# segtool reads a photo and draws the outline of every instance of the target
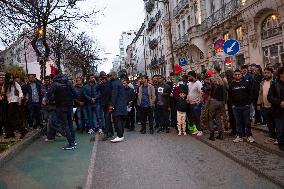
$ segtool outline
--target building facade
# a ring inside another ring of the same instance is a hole
[[[126,52],[128,45],[130,45],[133,40],[135,37],[135,31],[133,30],[129,30],[131,31],[126,31],[121,34],[121,38],[119,40],[119,55],[120,63],[118,71],[119,70],[123,70],[127,68],[125,68],[126,62]]]

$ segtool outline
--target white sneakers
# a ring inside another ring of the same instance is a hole
[[[251,136],[250,135],[247,139],[248,142],[253,143],[255,142],[255,139]]]
[[[203,135],[203,132],[201,131],[196,131],[192,133],[192,135],[201,136]]]
[[[88,134],[94,134],[96,132],[92,129],[89,129]]]
[[[200,132],[198,131],[196,131],[192,133],[192,135],[196,135]]]
[[[178,133],[178,136],[181,136],[182,134],[182,132],[180,130]]]
[[[234,143],[243,142],[243,139],[238,136],[233,140]]]
[[[116,143],[120,142],[124,140],[124,137],[119,138],[121,137],[117,137],[112,140],[111,141],[112,143]]]
[[[240,138],[238,135],[233,141],[233,142],[238,143],[239,142],[243,142],[243,138]],[[247,139],[247,142],[252,143],[256,142],[255,141],[255,139],[251,136],[250,135]]]

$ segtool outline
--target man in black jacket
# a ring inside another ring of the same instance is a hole
[[[247,137],[248,142],[252,143],[255,141],[252,136],[251,129],[250,115],[251,93],[251,88],[249,82],[244,79],[240,71],[241,70],[235,70],[234,75],[234,81],[230,84],[228,93],[229,95],[229,101],[231,102],[233,109],[234,116],[236,121],[237,135],[236,139],[234,139],[235,144],[236,143],[244,141],[242,137],[248,136]]]
[[[51,100],[54,98],[56,105],[56,111],[57,121],[60,126],[64,129],[68,143],[67,145],[62,148],[65,150],[72,150],[76,148],[75,133],[73,127],[72,117],[73,111],[73,101],[78,98],[78,96],[74,87],[68,80],[66,76],[62,74],[58,74],[53,80],[53,82],[47,96],[48,99]]]
[[[272,105],[272,112],[273,112],[276,129],[277,140],[280,150],[284,151],[284,67],[280,67],[278,70],[278,77],[276,81],[272,82],[272,84],[269,90],[268,95],[268,100]]]

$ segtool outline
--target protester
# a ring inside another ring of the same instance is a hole
[[[200,118],[202,106],[203,105],[202,98],[202,83],[198,80],[197,80],[195,71],[190,71],[188,74],[189,78],[188,76],[190,82],[188,86],[188,90],[187,101],[190,105],[190,111],[192,115],[194,122],[198,131],[191,133],[198,136],[202,136],[203,134],[202,129],[200,125]]]
[[[5,77],[4,73],[0,73],[0,136],[4,134],[4,133],[3,129],[7,127],[6,125],[7,117],[7,103],[4,95],[1,94],[1,90],[4,85]]]
[[[250,115],[251,93],[250,83],[244,79],[240,71],[241,70],[235,70],[234,73],[234,81],[230,84],[229,89],[229,100],[232,105],[233,109],[233,111],[236,122],[237,137],[233,140],[236,143],[241,142],[243,141],[243,137],[247,136],[248,138],[247,137],[248,142],[252,143],[256,140],[252,137],[251,128]]]
[[[269,90],[268,95],[268,100],[272,105],[272,112],[274,116],[275,125],[276,129],[277,140],[280,150],[284,151],[284,67],[280,67],[278,70],[277,78],[275,82],[273,82]]]
[[[153,107],[154,109],[156,99],[155,90],[154,86],[148,83],[148,77],[146,76],[141,76],[140,78],[141,86],[139,87],[137,100],[137,104],[139,107],[139,113],[141,121],[141,128],[140,132],[141,134],[145,134],[146,132],[146,123],[148,117],[150,131],[150,135],[154,133],[153,124]]]
[[[7,112],[8,116],[7,117],[7,122],[5,130],[6,137],[4,138],[11,138],[15,137],[15,131],[17,130],[19,131],[21,135],[21,140],[26,135],[28,131],[24,128],[22,124],[20,124],[19,115],[19,105],[21,105],[21,99],[23,98],[23,94],[22,90],[20,86],[14,79],[14,75],[6,72],[4,85],[2,88],[1,96],[7,99],[8,103]]]
[[[128,98],[128,104],[127,108],[128,114],[126,118],[126,124],[125,128],[127,128],[129,132],[130,131],[134,131],[135,129],[135,110],[134,105],[135,97],[134,88],[131,87],[130,83],[128,78],[127,78],[123,80],[123,84],[126,90]]]
[[[128,113],[127,111],[128,101],[128,96],[127,91],[123,85],[123,81],[126,80],[126,76],[122,75],[120,79],[122,80],[120,80],[116,79],[116,80],[112,82],[112,91],[111,106],[109,107],[112,112],[112,113],[114,124],[115,129],[117,133],[117,137],[110,141],[114,143],[120,142],[124,140],[124,129],[125,125],[126,117]]]
[[[179,97],[177,98],[175,98],[176,106],[175,105],[177,112],[177,120],[178,136],[184,135],[188,135],[186,133],[186,115],[187,109],[186,92],[187,92],[185,88],[179,90]]]
[[[73,126],[72,118],[73,110],[73,101],[78,98],[78,96],[74,87],[68,80],[68,78],[64,75],[60,73],[53,79],[53,82],[49,91],[47,95],[48,101],[55,100],[56,106],[56,116],[58,124],[64,129],[68,143],[67,145],[62,148],[65,150],[72,150],[76,148],[77,144],[75,140],[75,132]]]

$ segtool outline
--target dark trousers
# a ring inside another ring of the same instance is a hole
[[[19,107],[17,102],[13,102],[8,104],[8,114],[7,123],[5,128],[6,136],[9,137],[14,137],[15,135],[15,130],[18,130],[22,136],[23,135],[27,132],[27,131],[22,124],[20,124],[21,119],[20,121],[19,111]]]
[[[5,123],[1,122],[0,123],[0,135],[3,135],[3,130]]]
[[[281,149],[284,149],[284,117],[278,117],[276,118],[275,119],[275,124],[276,128],[277,140],[278,144]]]
[[[257,109],[257,103],[254,103],[253,106],[254,106],[255,114],[255,123],[258,123],[263,124],[263,119],[262,112],[261,111]]]
[[[157,115],[159,118],[160,124],[160,128],[163,129],[168,129],[170,124],[169,123],[169,114],[168,107],[166,106],[161,106],[157,105],[156,110],[157,108]]]
[[[56,133],[57,129],[58,131],[56,120],[57,122],[56,115],[56,111],[49,111],[48,114],[47,130],[47,139],[55,139]]]
[[[69,145],[73,145],[75,141],[75,132],[73,126],[72,117],[73,111],[72,107],[57,107],[56,110],[57,122],[60,127],[62,127],[66,135],[67,140],[69,144]]]
[[[106,109],[103,113],[104,121],[104,129],[103,129],[106,136],[108,137],[112,137],[114,134],[114,133],[111,120],[111,113],[107,110]]]
[[[148,117],[149,125],[150,130],[153,130],[153,109],[150,107],[140,107],[139,109],[141,122],[142,128],[142,130],[146,130],[146,125],[147,119]]]
[[[160,126],[160,118],[158,114],[158,110],[156,107],[154,110],[154,116],[155,124],[155,128],[159,128]]]
[[[262,114],[264,119],[264,123],[268,125],[267,126],[269,130],[269,137],[275,139],[276,139],[275,125],[274,120],[274,116],[272,112],[272,108],[267,108],[263,107],[261,113],[262,111]]]
[[[176,104],[172,104],[170,107],[170,113],[171,117],[170,115],[171,119],[171,127],[176,127],[177,125],[177,111]]]
[[[231,133],[235,135],[237,133],[236,130],[236,123],[233,111],[232,105],[227,105],[228,109],[228,114],[231,130],[232,130]]]
[[[114,116],[113,118],[115,129],[117,133],[117,137],[122,138],[124,133],[125,121],[125,116],[120,115],[118,116]]]
[[[126,124],[125,128],[127,128],[133,130],[135,127],[135,110],[133,106],[130,112],[128,112],[128,116],[126,118]]]
[[[250,113],[250,105],[245,105],[247,106],[235,107],[234,106],[233,111],[236,122],[236,125],[237,135],[240,137],[248,136],[246,137],[252,136],[251,130]]]
[[[223,107],[224,107],[224,103],[223,101],[219,101],[215,99],[211,98],[209,104],[209,128],[210,132],[214,132],[215,128],[214,127],[214,119],[216,122],[219,133],[223,131],[222,119],[221,119]]]
[[[28,103],[28,109],[29,115],[28,119],[29,127],[36,128],[39,126],[40,128],[41,126],[41,107],[40,103]],[[34,123],[35,121],[35,125]]]

